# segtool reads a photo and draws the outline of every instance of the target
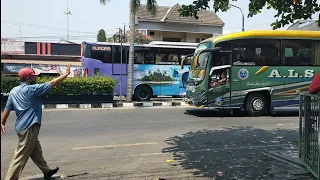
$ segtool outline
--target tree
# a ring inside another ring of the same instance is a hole
[[[142,33],[137,30],[136,29],[134,43],[141,44],[148,44],[153,41],[153,38],[150,36],[146,35]],[[130,32],[127,32],[127,36],[128,38],[126,39],[130,39]]]
[[[129,42],[130,44],[129,53],[128,72],[127,87],[126,100],[127,102],[131,102],[132,101],[133,81],[134,60],[134,37],[136,36],[130,36]],[[130,26],[130,34],[134,34],[135,32],[135,17],[137,8],[141,5],[141,0],[130,0],[129,2],[130,16],[129,22]],[[146,11],[150,13],[151,13],[151,15],[155,16],[157,11],[157,5],[156,0],[146,0]],[[100,3],[104,5],[105,5],[108,0],[100,0]]]
[[[115,38],[113,37],[108,37],[107,40],[107,42],[115,42]]]
[[[311,19],[315,13],[320,11],[320,5],[317,0],[250,0],[249,7],[249,12],[248,17],[252,17],[257,14],[261,13],[262,9],[265,7],[268,9],[274,9],[278,11],[276,15],[274,16],[276,20],[271,25],[273,29],[277,29],[294,22],[296,20],[305,19]],[[209,5],[208,4],[211,0],[194,0],[193,4],[187,5],[183,5],[179,10],[180,16],[193,16],[198,20],[197,11],[209,9]],[[213,8],[216,13],[220,11],[224,12],[229,9],[229,4],[231,0],[216,0],[212,0],[213,2]],[[320,27],[320,16],[319,14],[318,24]],[[233,2],[238,0],[232,0]]]
[[[100,29],[97,35],[97,42],[106,42],[107,38],[106,40],[106,34],[104,29]]]
[[[153,38],[150,36],[146,35],[142,33],[137,30],[135,32],[135,36],[134,43],[139,44],[147,44],[153,41]],[[108,38],[107,41],[110,42],[120,42],[119,37],[119,32],[118,32],[113,35],[113,36]],[[130,39],[130,32],[128,31],[124,34],[126,35],[122,34],[122,38],[121,39],[123,43],[128,43],[128,39]]]

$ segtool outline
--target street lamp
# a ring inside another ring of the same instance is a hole
[[[231,6],[237,8],[241,11],[242,15],[242,31],[244,31],[244,16],[243,12],[241,8],[235,5],[231,4],[229,4],[229,8]]]

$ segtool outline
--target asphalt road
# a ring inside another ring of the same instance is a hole
[[[189,110],[190,115],[184,113],[186,108],[179,107],[157,108],[115,109],[109,110],[103,109],[47,110],[43,111],[43,123],[39,137],[46,160],[51,167],[60,166],[61,172],[69,179],[156,179],[160,178],[167,179],[270,179],[275,175],[270,171],[275,162],[260,154],[266,151],[279,149],[296,145],[298,140],[298,119],[296,111],[291,112],[287,111],[281,112],[274,117],[260,117],[254,118],[246,117],[241,114],[231,117],[223,113],[201,110]],[[5,175],[17,144],[17,137],[14,131],[15,116],[12,112],[7,122],[5,134],[1,138],[1,180]],[[30,159],[21,176],[23,177],[42,173]]]

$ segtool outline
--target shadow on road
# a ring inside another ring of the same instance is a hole
[[[219,179],[264,179],[274,177],[274,174],[270,172],[272,160],[262,155],[262,152],[273,150],[281,149],[281,147],[288,147],[297,144],[298,132],[294,130],[274,130],[270,131],[241,126],[242,127],[225,128],[221,130],[206,130],[194,132],[189,132],[180,136],[171,137],[165,141],[169,146],[161,151],[165,153],[172,153],[176,163],[172,166],[181,166],[185,169],[193,171],[193,175],[200,177],[205,177]]]
[[[185,113],[186,114],[187,114],[199,117],[248,117],[248,115],[243,111],[234,111],[236,112],[232,115],[226,112],[218,110],[198,109],[187,109]],[[293,109],[276,109],[275,111],[275,115],[271,115],[274,117],[292,117],[299,116],[299,109],[295,108],[291,108]]]

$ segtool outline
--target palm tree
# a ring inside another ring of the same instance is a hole
[[[129,52],[128,73],[127,87],[126,100],[127,102],[131,102],[132,100],[133,75],[134,67],[134,49],[135,29],[135,17],[137,8],[141,5],[141,0],[130,0],[129,4],[130,10],[130,17],[129,21],[130,27],[130,37],[129,41],[130,45]],[[155,16],[157,11],[157,4],[156,0],[146,0],[146,9],[151,15]],[[105,5],[107,1],[109,2],[110,0],[100,0],[100,3],[104,5]]]

